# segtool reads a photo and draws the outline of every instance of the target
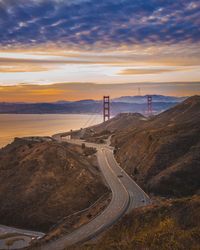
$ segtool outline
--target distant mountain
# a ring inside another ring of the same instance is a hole
[[[0,114],[89,114],[87,113],[94,114],[102,114],[102,101],[90,100],[71,101],[67,101],[63,100],[57,102],[51,103],[0,103]],[[111,112],[113,116],[119,113],[130,112],[136,112],[140,113],[145,114],[147,107],[147,96],[131,96],[127,97],[122,97],[111,100]],[[159,113],[163,111],[172,107],[185,98],[153,95],[153,109],[154,113]]]
[[[91,99],[88,99],[84,100],[80,100],[73,103],[82,104],[89,104],[100,103],[100,101],[96,101]]]
[[[139,103],[137,104],[146,103],[147,101],[147,95],[143,95],[145,96],[124,96],[117,98],[111,100],[114,102],[118,102],[135,103]],[[168,102],[176,103],[181,102],[187,98],[188,97],[178,97],[170,96],[156,95],[152,95],[152,98],[153,102],[163,102],[170,103]]]
[[[56,100],[55,104],[62,104],[71,103],[71,101],[61,100],[57,101]]]

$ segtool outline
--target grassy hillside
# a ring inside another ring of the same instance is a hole
[[[117,130],[126,129],[133,126],[137,126],[146,121],[146,118],[142,115],[138,113],[122,113],[103,123],[92,127],[92,130],[93,128],[96,133],[101,132],[104,130],[108,130],[111,132],[113,132]]]
[[[116,132],[122,134],[124,130],[128,131],[127,130],[132,128],[133,127],[140,126],[147,121],[147,117],[146,119],[142,114],[136,113],[120,113],[111,119],[106,121],[106,122],[84,129],[84,134],[82,137],[88,141],[99,143],[101,143],[106,139],[113,133]]]
[[[94,156],[85,156],[84,152],[80,147],[70,145],[66,143],[60,144],[56,142],[32,142],[20,139],[16,139],[15,142],[0,150],[0,220],[1,224],[45,231],[63,217],[85,208],[89,206],[99,198],[107,189],[103,184],[101,177],[95,162]]]
[[[179,197],[196,193],[200,188],[199,175],[200,177],[200,125],[200,96],[194,96],[173,108],[161,114],[138,126],[134,126],[130,129],[126,129],[121,133],[116,133],[112,140],[112,142],[117,148],[116,158],[135,180],[147,190],[147,192],[167,196],[174,196]]]
[[[141,250],[145,249],[158,250],[167,250],[171,249],[176,250],[184,250],[188,249],[193,250],[198,250],[200,245],[200,196],[194,196],[194,197],[169,201],[161,202],[161,204],[138,209],[127,215],[118,223],[109,230],[96,242],[87,243],[83,246],[72,247],[71,250],[92,250],[96,249],[101,250],[114,250],[118,249],[123,250]]]

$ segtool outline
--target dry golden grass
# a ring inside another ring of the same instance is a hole
[[[113,250],[117,249],[124,250],[185,250],[197,250],[200,246],[200,196],[194,196],[194,197],[163,202],[159,205],[149,206],[151,207],[137,209],[123,218],[120,222],[115,225],[98,240],[97,242],[87,243],[83,246],[72,247],[70,250]]]

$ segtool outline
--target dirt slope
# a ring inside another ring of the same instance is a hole
[[[24,140],[18,139],[0,151],[0,220],[1,224],[45,231],[63,217],[87,207],[99,198],[107,189],[103,184],[99,171],[91,159],[91,156],[86,157],[80,148],[66,144],[59,144],[56,142],[28,142]]]

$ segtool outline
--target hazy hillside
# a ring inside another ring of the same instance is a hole
[[[192,195],[200,189],[200,184],[199,180],[200,172],[200,125],[200,96],[195,96],[186,100],[182,103],[171,109],[155,117],[139,126],[135,126],[131,129],[123,131],[123,133],[116,133],[113,139],[113,142],[116,146],[117,150],[116,157],[121,164],[133,177],[138,183],[144,187],[147,191],[162,195],[171,196],[177,196]]]
[[[97,241],[85,244],[85,246],[80,246],[69,248],[72,250],[91,250],[95,249],[102,250],[113,250],[117,249],[124,250],[141,250],[145,249],[158,250],[167,250],[171,249],[176,250],[195,250],[199,249],[200,243],[200,196],[195,196],[190,198],[170,201],[161,202],[161,204],[149,206],[150,207],[137,209],[126,216],[109,230]]]
[[[87,158],[78,146],[72,146],[65,143],[61,144],[54,142],[28,142],[19,138],[15,142],[0,150],[0,220],[2,224],[38,230],[48,230],[50,226],[56,223],[63,217],[87,207],[99,198],[107,189],[104,185],[99,172],[92,157]]]
[[[101,132],[104,130],[108,130],[111,132],[113,132],[117,130],[126,129],[133,126],[137,126],[141,124],[145,121],[147,120],[144,116],[138,113],[120,113],[111,119],[101,124],[91,127],[96,133]]]
[[[147,97],[147,95],[143,95],[145,96],[124,96],[117,98],[116,98],[111,101],[115,102],[119,102],[136,103],[146,103]],[[173,102],[177,103],[182,101],[186,99],[188,97],[180,97],[170,96],[156,95],[152,95],[153,101],[154,102]]]
[[[95,125],[85,129],[83,135],[80,137],[86,140],[91,142],[102,143],[112,134],[115,133],[113,132],[119,133],[122,135],[124,130],[126,131],[131,128],[137,126],[139,126],[144,123],[147,122],[148,119],[141,114],[137,113],[120,113],[114,117],[100,124]]]

